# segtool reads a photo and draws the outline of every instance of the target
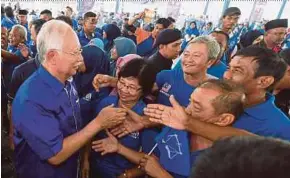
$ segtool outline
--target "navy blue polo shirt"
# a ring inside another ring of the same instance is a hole
[[[83,46],[87,45],[90,41],[92,39],[88,38],[83,29],[77,34],[80,42],[81,46]],[[102,39],[102,35],[97,32],[95,32],[94,34],[93,32],[93,37],[91,38],[97,38]]]
[[[26,79],[30,76],[37,70],[40,65],[40,63],[38,59],[38,56],[35,57],[37,58],[31,59],[16,67],[15,68],[12,74],[12,76],[10,84],[8,91],[8,98],[12,101],[14,98],[19,88]]]
[[[276,106],[274,102],[275,98],[272,94],[267,94],[267,99],[266,101],[262,103],[245,109],[245,110],[242,116],[235,122],[233,126],[236,128],[243,129],[255,134],[262,136],[265,136],[274,137],[290,141],[290,121],[286,115],[279,109]]]
[[[177,130],[168,127],[164,127],[161,133],[156,139],[160,153],[160,164],[168,171],[172,174],[175,174],[181,176],[189,176],[191,167],[190,160],[190,153],[189,136],[188,132],[184,131]],[[186,107],[189,103],[190,96],[195,88],[185,82],[183,72],[180,68],[175,70],[166,70],[162,71],[157,75],[156,80],[159,89],[159,93],[158,97],[157,102],[164,105],[171,106],[169,99],[169,95],[174,95],[175,99],[183,106]]]
[[[106,178],[114,178],[121,174],[127,169],[133,168],[135,166],[131,162],[124,157],[116,153],[110,154],[104,155],[106,156],[101,156],[101,154],[96,152],[93,149],[91,155],[90,161],[91,159],[91,165],[94,170],[97,171],[100,176]],[[133,132],[135,133],[130,133],[130,134],[119,139],[119,142],[123,145],[133,150],[138,151],[139,151],[142,145],[141,141],[140,132]],[[112,95],[105,98],[99,103],[96,109],[96,113],[98,114],[102,109],[112,104],[116,107],[118,107],[119,98],[116,96]],[[143,116],[143,110],[146,106],[146,104],[141,100],[140,99],[132,109],[135,112],[139,115]],[[104,132],[100,132],[96,137],[97,140],[102,139],[107,137],[107,136]]]
[[[73,81],[67,81],[65,85],[63,84],[49,73],[43,66],[40,66],[38,70],[27,79],[19,89],[13,102],[12,111],[12,116],[14,127],[15,159],[15,164],[17,176],[19,178],[73,178],[77,177],[79,152],[77,152],[71,156],[65,161],[58,166],[54,166],[48,163],[48,159],[54,156],[62,150],[63,140],[67,137],[75,133],[81,129],[81,122],[80,111],[77,92],[75,91]]]

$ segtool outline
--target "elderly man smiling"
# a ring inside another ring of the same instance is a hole
[[[71,77],[76,74],[78,67],[82,61],[80,45],[76,34],[70,26],[60,21],[52,20],[44,24],[37,38],[37,48],[41,65],[38,70],[23,83],[15,97],[12,108],[12,117],[15,129],[14,132],[15,152],[16,154],[15,161],[17,177],[22,178],[75,178],[78,176],[80,155],[78,150],[98,132],[103,129],[110,127],[121,122],[125,118],[126,112],[122,109],[115,109],[110,106],[105,108],[86,126],[82,129],[79,103],[79,99]]]

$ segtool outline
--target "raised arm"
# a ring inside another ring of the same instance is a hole
[[[176,129],[183,130],[187,130],[197,135],[201,136],[210,140],[215,141],[221,138],[229,136],[234,136],[249,135],[256,136],[249,132],[231,127],[222,127],[201,121],[191,117],[187,115],[183,107],[179,105],[179,103],[175,100],[173,96],[170,96],[170,101],[173,107],[170,107],[158,104],[149,104],[145,110],[145,115],[149,116],[151,121],[165,125]]]

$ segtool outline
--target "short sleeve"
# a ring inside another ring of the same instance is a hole
[[[159,90],[168,79],[169,77],[170,79],[170,74],[171,70],[164,70],[160,72],[159,72],[156,77],[156,83],[158,87]]]
[[[63,139],[63,135],[60,129],[59,120],[55,117],[53,113],[44,109],[41,105],[28,101],[24,101],[26,102],[20,104],[20,102],[14,101],[12,109],[12,113],[13,123],[16,130],[28,144],[33,151],[43,160],[46,160],[54,156],[61,151],[62,147]]]
[[[116,106],[116,100],[118,99],[113,96],[109,96],[107,97],[102,100],[97,104],[95,112],[95,116],[97,116],[103,108],[104,108],[112,104],[114,104],[115,108]]]

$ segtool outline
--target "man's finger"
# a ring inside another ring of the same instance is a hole
[[[103,140],[95,140],[97,141],[93,141],[92,144],[93,145],[95,145],[102,144]]]
[[[102,148],[97,148],[93,149],[95,152],[103,152],[105,150]]]
[[[150,121],[153,122],[163,124],[163,121],[160,119],[153,118],[149,118]]]
[[[171,104],[173,107],[173,108],[178,109],[182,108],[182,107],[176,100],[174,96],[175,95],[170,95],[169,100]]]
[[[128,131],[125,131],[121,132],[119,135],[118,133],[118,138],[120,138],[129,134],[129,132]]]
[[[98,149],[103,148],[103,144],[99,144],[95,145],[92,145],[92,149]]]

